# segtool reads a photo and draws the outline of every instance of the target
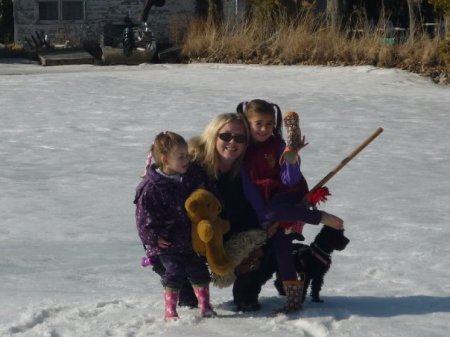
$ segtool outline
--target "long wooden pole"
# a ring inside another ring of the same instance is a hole
[[[376,138],[383,132],[383,128],[379,127],[357,147],[345,158],[331,171],[320,181],[311,189],[309,193],[311,193],[317,189],[321,187],[331,179],[335,175],[346,165],[360,152]]]

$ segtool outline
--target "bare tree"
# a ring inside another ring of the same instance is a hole
[[[413,38],[415,33],[416,27],[416,8],[417,6],[416,1],[418,0],[407,0],[408,9],[409,19],[409,34],[410,38]]]
[[[327,0],[327,15],[330,21],[331,26],[334,28],[338,28],[339,24],[340,10],[340,1],[338,0]]]
[[[222,20],[223,16],[223,7],[222,0],[208,0],[208,20],[210,20],[213,22],[219,22]]]

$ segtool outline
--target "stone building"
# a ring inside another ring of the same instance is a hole
[[[63,44],[68,41],[71,46],[79,46],[84,40],[98,40],[106,25],[123,24],[126,16],[130,17],[133,23],[138,24],[145,4],[145,0],[14,0],[14,13],[15,43],[22,43],[37,31],[42,32],[55,44]],[[177,29],[183,29],[191,18],[195,15],[196,1],[184,0],[166,0],[163,7],[152,7],[148,17],[149,24],[157,39],[168,44]]]

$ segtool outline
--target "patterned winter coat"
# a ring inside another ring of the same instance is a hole
[[[262,194],[266,202],[270,201],[274,194],[281,192],[294,191],[298,191],[307,192],[307,185],[301,172],[299,163],[290,164],[284,163],[280,165],[279,161],[285,147],[284,141],[278,137],[272,136],[264,142],[251,143],[248,148],[244,160],[244,167],[250,178],[258,188]]]
[[[143,179],[136,189],[136,195],[134,201],[136,205],[135,217],[139,236],[146,249],[147,256],[151,256],[163,254],[192,252],[191,227],[191,222],[187,215],[184,205],[187,198],[195,189],[202,187],[207,189],[211,189],[205,172],[197,166],[191,165],[180,181],[166,177],[156,172],[153,164]],[[172,243],[169,248],[161,249],[158,245],[158,238],[162,238]]]

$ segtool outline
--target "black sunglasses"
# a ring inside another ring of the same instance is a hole
[[[218,138],[225,142],[229,142],[232,140],[233,140],[237,143],[246,143],[247,141],[247,137],[243,134],[238,134],[234,135],[231,133],[220,133],[219,135],[218,133]]]

